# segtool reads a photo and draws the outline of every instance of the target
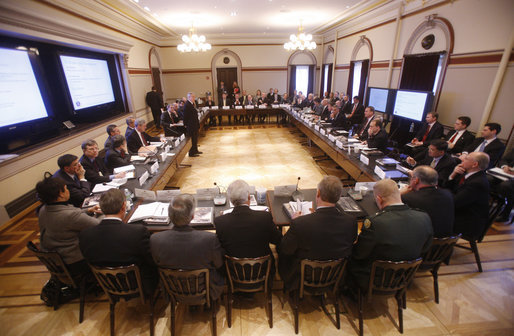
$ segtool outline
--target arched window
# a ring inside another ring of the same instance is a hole
[[[313,92],[315,79],[315,71],[317,62],[313,53],[309,51],[295,51],[290,57],[288,61],[288,89],[289,95],[293,94],[294,90],[301,91],[306,95]]]
[[[320,96],[323,96],[325,92],[331,92],[332,90],[331,86],[332,82],[333,58],[334,60],[334,50],[332,46],[328,46],[325,55],[321,71]]]
[[[347,90],[347,94],[350,98],[355,96],[359,97],[360,102],[364,102],[366,90],[368,82],[370,67],[371,62],[373,58],[373,49],[370,40],[363,35],[359,40],[355,46],[352,53],[350,65]]]

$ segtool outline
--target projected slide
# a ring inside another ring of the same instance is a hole
[[[386,89],[370,88],[369,95],[369,106],[373,106],[377,111],[382,112],[386,112],[387,101],[388,97],[388,90]]]
[[[11,125],[37,119],[43,118],[48,116],[28,55],[27,51],[0,48],[0,127]]]
[[[60,57],[72,100],[74,109],[77,110],[115,101],[107,64],[107,61],[103,60],[68,56],[61,55]]]
[[[413,92],[397,90],[396,99],[393,114],[398,116],[415,120],[420,121],[422,120],[424,110],[428,96],[428,93],[420,92]]]

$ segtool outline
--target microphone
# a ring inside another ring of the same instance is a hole
[[[296,190],[293,192],[291,196],[294,201],[299,201],[303,202],[304,200],[304,196],[302,192],[298,190],[299,180],[300,182],[301,177],[298,177],[296,186]]]
[[[225,205],[226,203],[226,195],[223,194],[222,195],[220,186],[215,182],[214,181],[214,185],[218,188],[218,194],[213,197],[213,201],[215,205]]]

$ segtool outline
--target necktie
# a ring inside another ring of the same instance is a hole
[[[463,175],[459,181],[459,186],[463,184],[464,184],[465,180],[465,175]]]
[[[458,134],[457,130],[451,138],[450,138],[449,142],[452,143],[453,143]]]
[[[485,148],[486,144],[486,143],[485,139],[480,146],[478,150],[479,152],[483,152]]]
[[[437,164],[436,159],[433,159],[431,163],[430,162],[430,167],[433,168],[435,168],[436,164]]]
[[[96,172],[99,172],[99,167],[97,162],[95,161],[97,160],[93,160],[93,165],[95,169]]]
[[[74,177],[74,181],[78,186],[82,185],[80,183],[80,181],[76,175]]]
[[[349,116],[353,116],[353,115],[356,109],[357,105],[358,104],[354,104],[351,115]]]
[[[426,142],[425,141],[430,131],[431,127],[429,124],[427,127],[427,129],[422,139],[422,142]]]
[[[123,159],[125,156],[125,152],[123,150],[120,152],[120,155]]]

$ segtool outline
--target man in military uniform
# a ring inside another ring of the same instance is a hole
[[[385,179],[376,183],[374,187],[374,196],[378,207],[381,211],[365,220],[362,230],[353,249],[349,265],[347,280],[350,287],[358,286],[363,290],[367,290],[372,263],[376,260],[405,261],[417,259],[428,250],[431,244],[433,233],[430,217],[424,212],[412,209],[402,203],[399,190],[395,182],[389,179]]]

